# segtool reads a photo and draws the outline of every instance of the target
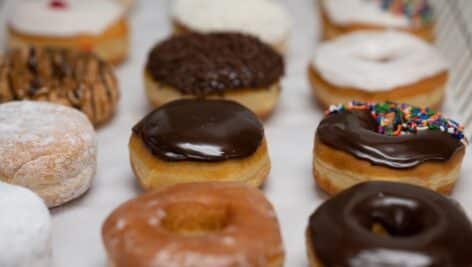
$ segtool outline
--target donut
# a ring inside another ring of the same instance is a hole
[[[292,22],[290,16],[283,6],[276,1],[268,0],[227,0],[223,1],[219,0],[175,0],[173,4],[171,14],[174,33],[177,34],[193,32],[202,33],[225,32],[233,32],[249,34],[254,36],[273,47],[274,49],[283,54],[287,52]]]
[[[131,165],[138,180],[142,187],[147,190],[157,189],[162,187],[179,183],[219,181],[220,182],[237,181],[258,187],[262,185],[268,175],[271,166],[263,126],[255,115],[247,109],[235,102],[223,100],[177,100],[161,107],[151,113],[134,126],[129,145]]]
[[[312,86],[312,92],[316,99],[324,108],[332,104],[344,103],[354,99],[369,102],[376,102],[390,100],[418,106],[438,108],[442,103],[448,78],[448,65],[444,59],[434,47],[411,35],[400,32],[388,31],[384,32],[358,32],[346,35],[334,40],[323,43],[317,49],[309,67],[308,75]]]
[[[0,181],[27,187],[39,195],[50,208],[58,206],[82,195],[89,187],[96,170],[96,148],[95,133],[93,127],[85,115],[74,109],[60,105],[43,102],[18,101],[0,104],[0,157]]]
[[[322,38],[325,40],[336,38],[342,35],[357,31],[380,31],[388,29],[394,29],[412,34],[428,42],[434,42],[435,38],[435,24],[434,11],[430,0],[319,0],[321,16]]]
[[[49,212],[43,201],[35,194],[25,188],[15,186],[0,182],[0,212],[1,216],[0,223],[0,266],[5,267],[48,267],[52,266],[51,254],[51,220]]]
[[[9,49],[22,48],[33,46],[41,46],[56,47],[95,53],[105,60],[115,64],[121,63],[127,58],[128,50],[128,26],[126,18],[126,8],[115,0],[102,0],[98,1],[88,0],[39,0],[35,1],[25,0],[10,1],[7,22],[8,45]]]
[[[331,107],[326,117],[319,124],[315,137],[313,168],[313,174],[320,188],[331,194],[335,194],[360,182],[375,180],[383,180],[415,184],[445,194],[450,192],[459,176],[462,162],[465,153],[467,142],[461,125],[428,108],[419,108],[407,105],[389,102],[381,103],[366,103],[354,101],[348,104]]]
[[[215,34],[189,34],[171,37],[154,47],[149,56],[145,72],[145,82],[147,94],[150,101],[156,107],[174,100],[184,98],[207,98],[228,99],[241,103],[263,118],[267,118],[272,112],[278,101],[281,89],[280,80],[284,73],[284,61],[282,57],[268,46],[251,36],[234,33],[217,33]]]
[[[284,251],[278,222],[272,206],[258,190],[239,183],[212,183],[180,184],[145,194],[124,204],[113,212],[106,220],[102,229],[102,236],[111,267],[146,267],[150,266],[161,267],[193,267],[197,266],[214,267],[283,267]]]
[[[469,245],[472,241],[472,225],[466,215],[449,199],[432,191],[412,185],[399,183],[375,181],[357,185],[343,192],[322,204],[310,218],[306,233],[307,247],[311,267],[364,267],[383,266],[424,267],[443,266],[466,267],[471,266],[472,258]]]
[[[75,108],[85,113],[92,123],[97,126],[103,125],[111,119],[115,112],[119,98],[118,82],[111,65],[103,61],[93,54],[88,52],[75,52],[62,49],[32,47],[28,50],[20,49],[15,49],[0,58],[0,103],[18,100],[31,100],[52,102]]]

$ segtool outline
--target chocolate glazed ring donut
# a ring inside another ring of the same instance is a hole
[[[172,37],[158,44],[150,52],[145,72],[145,79],[147,95],[152,104],[157,107],[177,99],[186,98],[225,99],[235,101],[245,106],[262,118],[268,117],[278,101],[280,93],[280,80],[284,73],[284,62],[282,57],[269,46],[252,36],[235,33],[223,33],[201,34],[192,33]]]
[[[466,140],[463,136],[461,126],[451,120],[445,118],[440,114],[427,109],[421,109],[406,105],[391,103],[368,104],[356,102],[341,106],[337,109],[333,107],[332,112],[319,124],[315,138],[314,159],[314,176],[320,187],[329,193],[334,194],[362,181],[379,180],[386,180],[410,183],[426,187],[442,193],[450,193],[460,173],[460,168],[465,152],[465,146]]]
[[[116,109],[119,98],[118,83],[111,65],[103,61],[93,54],[69,51],[61,49],[45,48],[34,48],[13,50],[0,60],[0,102],[5,102],[19,100],[30,100],[51,102],[75,108],[85,113],[92,123],[96,126],[102,125],[111,119]]]
[[[382,182],[370,182],[358,185],[341,193],[323,204],[310,218],[307,233],[308,254],[311,262],[311,266],[322,267],[440,267],[448,266],[455,267],[472,267],[472,253],[470,253],[470,245],[472,241],[472,225],[464,213],[453,202],[439,194],[419,187],[400,183]]]

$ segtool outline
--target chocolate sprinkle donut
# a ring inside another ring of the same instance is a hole
[[[472,241],[472,225],[466,216],[453,202],[441,195],[423,188],[406,184],[387,182],[370,182],[354,186],[324,203],[310,218],[308,230],[309,243],[314,250],[313,253],[323,266],[328,267],[461,267],[472,267],[472,254],[470,248]]]
[[[222,94],[226,91],[234,89],[257,89],[269,87],[278,81],[284,73],[284,65],[283,58],[269,46],[251,36],[235,33],[225,33],[203,34],[192,33],[173,37],[157,45],[150,53],[146,69],[148,73],[155,81],[174,88],[182,93],[203,97],[212,94]]]
[[[74,52],[62,49],[44,48],[34,48],[13,50],[0,59],[0,103],[18,100],[29,100],[46,101],[73,107],[85,113],[96,126],[110,119],[116,108],[119,99],[118,84],[111,65],[103,61],[93,54],[81,52]]]
[[[178,100],[162,106],[147,116],[133,128],[133,132],[141,138],[146,146],[155,156],[167,161],[201,161],[214,162],[248,157],[255,153],[261,144],[264,136],[263,126],[255,115],[246,108],[235,102],[223,100]]]

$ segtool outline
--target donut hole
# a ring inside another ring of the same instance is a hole
[[[229,224],[229,212],[228,208],[222,205],[220,206],[212,206],[196,203],[177,203],[166,208],[166,215],[162,222],[163,227],[169,231],[181,235],[189,236],[198,235],[203,235],[211,233],[216,233],[221,231]]]
[[[379,194],[377,197],[369,198],[358,205],[354,210],[354,215],[358,223],[366,230],[372,234],[380,236],[385,236],[393,238],[405,238],[417,236],[432,228],[438,222],[438,216],[436,212],[427,205],[416,200],[390,196]]]

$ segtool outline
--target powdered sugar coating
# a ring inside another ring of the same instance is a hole
[[[5,267],[51,267],[51,220],[48,209],[37,195],[25,188],[15,186],[0,182],[0,262],[0,266]]]
[[[193,31],[204,33],[225,31],[236,32],[240,32],[253,35],[270,44],[275,44],[284,42],[288,37],[292,23],[289,15],[284,8],[275,1],[269,0],[175,0],[173,8],[173,16],[174,20]]]
[[[27,187],[40,195],[49,207],[60,205],[83,194],[89,187],[96,168],[96,144],[94,128],[84,114],[74,109],[59,105],[41,102],[20,101],[22,102],[12,102],[0,105],[0,159],[0,180]]]

